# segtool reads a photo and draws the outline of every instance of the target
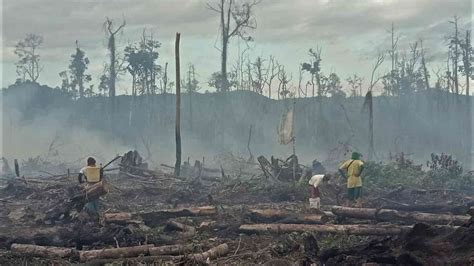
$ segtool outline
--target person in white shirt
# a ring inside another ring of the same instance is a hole
[[[309,204],[311,209],[314,209],[319,210],[320,208],[320,198],[321,194],[319,188],[319,187],[323,182],[327,182],[332,177],[331,174],[322,174],[318,175],[315,175],[311,177],[308,183],[309,183]]]

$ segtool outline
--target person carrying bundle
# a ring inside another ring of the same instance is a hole
[[[92,157],[87,158],[87,166],[83,167],[80,171],[78,178],[78,182],[82,184],[86,182],[86,187],[90,186],[102,181],[102,172],[101,168],[96,166],[96,160]],[[89,202],[85,206],[85,208],[88,213],[92,215],[99,215],[99,200],[94,200]]]

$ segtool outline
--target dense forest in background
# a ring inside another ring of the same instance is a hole
[[[291,145],[278,145],[277,128],[282,115],[295,103],[296,109],[295,125],[296,151],[305,164],[315,158],[330,163],[342,159],[349,150],[359,150],[367,156],[370,148],[368,112],[363,108],[365,97],[345,97],[303,98],[274,100],[250,91],[231,91],[231,92],[183,94],[182,103],[183,158],[212,158],[217,155],[230,152],[237,156],[250,157],[248,146],[252,155],[264,155],[289,156],[292,152]],[[60,90],[30,82],[14,84],[3,91],[4,156],[20,155],[24,159],[48,153],[50,157],[65,158],[71,147],[66,145],[66,136],[80,147],[89,147],[88,151],[106,158],[129,149],[136,148],[153,162],[171,162],[174,155],[175,94],[165,94],[135,97],[123,95],[117,97],[117,109],[112,116],[108,107],[109,97],[97,96],[74,100]],[[468,110],[466,97],[444,92],[426,91],[404,95],[400,107],[396,96],[378,96],[373,99],[375,160],[388,160],[401,153],[420,162],[428,160],[432,152],[452,154],[466,165],[469,159],[468,143],[474,138],[466,135],[466,123],[462,116]],[[84,138],[73,138],[77,132],[88,132]],[[72,154],[78,154],[87,150],[73,147]],[[130,108],[133,104],[135,112],[131,113]],[[19,148],[18,141],[25,145]]]

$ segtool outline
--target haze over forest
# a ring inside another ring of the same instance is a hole
[[[181,67],[183,158],[212,158],[224,152],[249,158],[248,139],[251,130],[251,154],[284,157],[291,155],[291,147],[278,144],[276,130],[282,115],[295,103],[295,124],[296,150],[304,164],[316,158],[331,164],[343,158],[349,150],[359,150],[372,160],[389,160],[392,154],[403,152],[422,163],[434,152],[453,154],[468,166],[472,163],[472,103],[469,88],[472,82],[471,62],[473,58],[470,38],[472,1],[404,1],[386,0],[342,1],[269,1],[225,1],[224,10],[232,3],[229,25],[220,23],[220,0],[190,0],[178,5],[172,0],[148,1],[44,1],[23,0],[3,2],[2,71],[3,156],[24,159],[39,156],[53,160],[67,159],[72,164],[91,154],[104,160],[131,149],[137,149],[156,164],[174,159],[175,65],[174,52],[175,32],[181,32]],[[36,44],[34,57],[23,61],[32,44]],[[115,60],[111,60],[111,35],[113,40]],[[373,130],[368,124],[373,116]]]

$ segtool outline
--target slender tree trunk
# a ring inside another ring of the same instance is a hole
[[[84,97],[84,87],[82,77],[78,77],[79,94],[79,97],[82,98]]]
[[[230,17],[231,3],[229,3],[227,18],[227,24],[225,21],[225,1],[221,0],[221,20],[222,36],[222,40],[221,63],[221,82],[222,82],[221,86],[222,86],[221,90],[226,91],[228,90],[227,69],[227,54],[229,38],[228,33],[229,35],[229,21]]]
[[[454,18],[455,30],[455,53],[453,62],[454,66],[453,68],[454,74],[454,83],[456,94],[457,95],[459,95],[458,78],[458,61],[459,57],[458,48],[458,30],[457,17]]]
[[[368,105],[369,117],[369,145],[368,158],[369,160],[373,160],[374,154],[374,136],[373,117],[373,100],[372,93],[370,90],[367,94],[366,99]]]
[[[113,100],[116,94],[115,87],[116,74],[115,63],[116,58],[115,51],[115,36],[112,34],[110,37],[109,43],[110,55],[110,75],[109,80],[110,84],[109,89],[109,95]]]
[[[471,110],[472,112],[470,89],[470,78],[472,70],[471,61],[470,62],[471,56],[471,41],[470,32],[468,29],[466,32],[466,39],[465,43],[466,55],[465,65],[466,77],[466,120],[467,134],[466,138],[467,142],[466,148],[467,152],[467,169],[472,171],[472,144],[473,140],[472,133],[472,121]]]
[[[181,96],[180,85],[181,81],[180,76],[180,62],[179,49],[180,37],[180,33],[176,33],[175,48],[176,71],[176,125],[175,129],[176,147],[176,157],[175,170],[174,174],[178,177],[180,174],[181,160],[181,145],[180,122],[180,108]]]
[[[227,91],[229,89],[228,85],[227,74],[227,56],[228,42],[226,38],[222,38],[226,40],[223,41],[222,58],[221,66],[222,84],[222,89],[223,91]]]

